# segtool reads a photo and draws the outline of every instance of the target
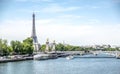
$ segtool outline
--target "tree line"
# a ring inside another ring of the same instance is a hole
[[[32,55],[34,50],[33,43],[33,42],[32,38],[29,37],[27,38],[21,42],[16,40],[17,41],[12,40],[8,46],[8,44],[7,40],[0,39],[0,56],[15,55],[22,55],[27,54]],[[58,45],[57,43],[55,47],[56,51],[92,51],[90,50],[95,51],[99,49],[96,49],[92,47],[84,47],[69,45],[65,45],[61,43],[58,43]],[[98,50],[108,51],[115,51],[120,49],[118,48],[114,48],[108,47],[110,48],[104,48]],[[46,48],[46,44],[43,44],[42,46],[41,44],[40,51],[43,51],[44,52]]]
[[[96,51],[100,50],[105,51],[117,51],[115,50],[120,51],[120,49],[118,47],[114,48],[109,47],[107,48],[102,47],[98,49],[99,48],[95,48],[91,46],[92,47],[86,47],[78,46],[68,45],[70,44],[65,45],[61,43],[56,44],[56,48],[55,46],[56,51]],[[46,45],[44,43],[41,47],[41,50],[44,51],[45,51]],[[51,50],[51,49],[50,48],[50,50]]]
[[[32,38],[28,38],[26,39],[21,42],[16,40],[17,41],[13,41],[13,39],[10,43],[10,44],[9,46],[7,40],[4,40],[0,39],[0,56],[14,55],[20,55],[27,54],[31,55],[33,52],[33,48],[34,50],[33,46],[33,42]]]

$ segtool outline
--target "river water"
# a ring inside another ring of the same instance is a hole
[[[5,63],[1,63],[0,66],[0,74],[120,74],[120,59],[112,58],[76,58],[69,60],[68,60],[65,58],[59,58],[57,59],[50,60],[38,61],[33,60],[27,61],[13,62]]]

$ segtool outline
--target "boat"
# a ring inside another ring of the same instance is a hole
[[[36,60],[45,60],[49,59],[49,55],[47,54],[37,54],[33,56],[33,59]]]
[[[70,55],[65,58],[68,60],[75,58],[71,55]]]
[[[33,59],[36,60],[44,60],[53,59],[57,59],[58,58],[57,54],[51,53],[43,53],[41,54],[37,54],[33,56]]]

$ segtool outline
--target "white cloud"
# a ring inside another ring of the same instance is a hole
[[[38,19],[40,20],[36,20],[36,24],[45,25],[50,23],[54,21],[54,19]]]
[[[83,18],[84,16],[75,15],[68,14],[59,16],[57,17],[61,18]]]
[[[4,21],[3,23],[1,23],[0,27],[0,31],[1,37],[0,38],[4,38],[10,40],[8,41],[13,40],[21,40],[26,37],[31,33],[27,32],[30,31],[31,28],[29,26],[30,22],[26,20],[24,21],[20,21],[16,20],[12,21],[14,20],[8,20]]]
[[[99,6],[100,7],[97,6],[91,6],[91,8],[95,9],[102,8]]]
[[[100,23],[100,20],[96,19],[88,19],[89,24],[93,24]]]
[[[76,10],[80,8],[81,7],[74,7],[76,6],[72,7],[63,7],[57,4],[51,4],[45,8],[44,8],[40,11],[44,12],[49,13],[47,12],[52,13],[62,12],[69,11]]]
[[[65,7],[59,4],[55,3],[49,3],[49,4],[41,8],[41,6],[40,5],[36,5],[32,6],[33,10],[32,11],[34,11],[36,13],[42,13],[40,12],[45,13],[54,13],[65,12],[77,10],[83,7],[75,6]],[[31,13],[31,10],[32,9],[22,9],[24,8],[16,10],[19,12],[30,13]]]
[[[45,43],[46,39],[49,38],[51,42],[54,40],[56,40],[56,42],[61,42],[65,41],[67,43],[77,45],[86,45],[91,44],[89,45],[98,44],[114,44],[112,45],[118,44],[119,46],[120,42],[120,34],[119,36],[120,31],[120,29],[119,31],[120,26],[119,24],[115,26],[111,25],[67,25],[63,23],[52,23],[56,21],[56,19],[39,19],[41,20],[36,20],[36,30],[39,42],[42,44]],[[0,29],[0,36],[1,36],[0,38],[3,38],[9,40],[9,41],[14,40],[22,40],[26,38],[27,37],[31,36],[31,34],[32,22],[29,20],[13,20],[15,21],[11,20],[7,20],[9,21],[6,21],[2,23],[1,22]]]

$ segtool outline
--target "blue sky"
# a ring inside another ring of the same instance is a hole
[[[56,40],[56,42],[61,42],[65,41],[65,43],[76,45],[86,45],[103,44],[120,45],[120,20],[119,22],[120,18],[119,12],[120,12],[119,8],[120,0],[0,0],[0,26],[0,38],[7,39],[8,41],[15,40],[20,40],[20,41],[31,35],[32,19],[32,13],[34,12],[36,15],[36,26],[38,39],[41,44],[44,44],[47,38],[49,38],[51,42],[54,40]]]

